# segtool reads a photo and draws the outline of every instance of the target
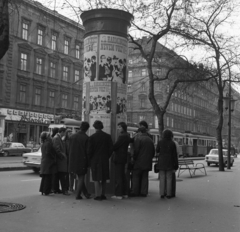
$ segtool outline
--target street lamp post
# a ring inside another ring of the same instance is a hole
[[[225,103],[225,109],[228,110],[228,147],[227,164],[227,169],[231,169],[231,114],[234,110],[234,105],[235,101],[231,95],[231,85],[229,82],[229,93],[227,93],[225,99],[224,97]]]

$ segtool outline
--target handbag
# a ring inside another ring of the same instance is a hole
[[[155,165],[154,163],[154,173],[159,173],[159,167],[157,162]]]

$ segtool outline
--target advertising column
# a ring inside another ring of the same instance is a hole
[[[83,98],[83,103],[82,116],[83,120],[88,121],[90,125],[89,135],[93,134],[95,131],[93,127],[94,120],[99,120],[103,122],[105,132],[111,134],[113,141],[116,141],[117,132],[116,130],[118,122],[122,121],[126,122],[127,120],[126,110],[127,88],[127,81],[128,35],[128,29],[133,16],[127,12],[113,9],[96,9],[84,12],[81,16],[85,28],[84,43],[84,67]]]

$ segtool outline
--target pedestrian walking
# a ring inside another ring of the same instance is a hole
[[[63,140],[64,140],[66,133],[66,128],[62,128],[64,127],[60,128],[59,127],[59,132],[54,136],[53,140],[53,144],[57,157],[57,168],[59,179],[61,184],[62,192],[65,195],[70,195],[67,188],[67,180],[68,176],[67,174],[68,170],[67,163],[66,146]]]
[[[145,127],[140,127],[139,130],[139,134],[134,140],[134,157],[133,178],[133,192],[130,196],[141,196],[146,197],[148,194],[148,186],[149,182],[148,177],[149,171],[153,170],[152,169],[152,157],[153,159],[155,153],[155,149],[153,141],[148,135]]]
[[[87,122],[82,122],[80,127],[80,131],[74,134],[70,137],[69,145],[69,172],[75,175],[76,173],[77,177],[76,196],[77,201],[82,199],[81,192],[88,200],[91,196],[92,195],[88,193],[85,183],[85,176],[87,172],[88,166],[88,158],[87,154],[88,142],[89,138],[87,134],[85,133],[88,131],[89,127],[89,123]]]
[[[106,198],[105,194],[106,188],[106,182],[109,178],[109,158],[111,157],[113,150],[113,143],[110,135],[102,131],[103,127],[103,123],[101,121],[97,120],[96,120],[93,125],[96,131],[96,133],[95,133],[89,137],[88,152],[90,163],[91,170],[92,174],[92,178],[94,182],[95,190],[95,196],[94,200],[105,200]]]
[[[166,189],[166,198],[170,198],[174,196],[172,192],[172,173],[176,171],[178,168],[178,159],[176,145],[173,140],[173,134],[171,130],[167,129],[163,131],[163,138],[159,141],[157,145],[156,152],[159,153],[158,158],[158,162],[160,181],[159,185],[161,198],[165,198],[165,187]]]
[[[40,176],[42,179],[41,178],[40,190],[39,190],[42,194],[43,195],[49,195],[53,193],[52,188],[52,177],[57,171],[55,158],[55,154],[51,137],[50,138],[50,133],[46,131],[43,131],[40,136],[41,142],[42,143],[41,148],[42,158],[41,156]]]
[[[122,199],[127,197],[129,189],[126,174],[126,166],[128,159],[128,148],[130,141],[130,137],[128,133],[127,132],[127,125],[125,122],[122,122],[118,123],[118,128],[120,133],[118,138],[116,142],[113,146],[113,151],[114,151],[112,159],[113,159],[115,175],[115,195],[111,198],[118,199]]]

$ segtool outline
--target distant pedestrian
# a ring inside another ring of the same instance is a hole
[[[64,127],[60,128],[58,133],[54,136],[53,140],[53,144],[57,157],[57,167],[59,179],[61,184],[62,192],[65,195],[70,195],[68,191],[67,186],[68,170],[67,163],[66,146],[63,140],[64,140],[66,133],[66,128],[62,128]]]
[[[156,152],[159,153],[158,159],[158,163],[160,179],[159,188],[160,186],[160,194],[161,198],[164,198],[165,194],[165,186],[166,188],[167,199],[173,197],[172,190],[172,173],[175,172],[178,168],[178,158],[176,146],[173,140],[173,134],[171,130],[167,129],[163,131],[163,138],[159,141],[157,145]]]
[[[94,200],[105,200],[106,198],[105,194],[106,188],[106,181],[110,178],[109,171],[109,158],[111,157],[113,150],[113,143],[110,135],[102,131],[103,127],[103,123],[101,121],[97,120],[96,120],[93,125],[93,126],[97,132],[95,133],[89,137],[88,152],[90,161],[90,165],[92,174],[92,178],[94,182],[95,188],[95,196]]]
[[[133,178],[133,192],[130,196],[141,196],[146,197],[148,194],[148,186],[149,182],[148,177],[149,171],[153,170],[152,169],[152,160],[154,156],[155,152],[155,149],[153,141],[148,135],[145,127],[141,127],[140,129],[139,127],[139,134],[134,140],[134,157]]]
[[[88,193],[84,180],[85,180],[85,176],[87,172],[88,166],[88,158],[87,154],[88,142],[89,138],[87,134],[86,133],[89,128],[89,123],[87,122],[82,122],[80,127],[80,131],[76,133],[71,136],[69,146],[70,144],[69,155],[69,169],[70,173],[78,175],[77,176],[76,197],[77,201],[82,199],[81,192],[88,199],[92,196]]]
[[[70,138],[72,134],[72,130],[70,129],[66,129],[66,134],[64,139],[63,140],[64,144],[65,143],[66,152],[67,160],[67,167],[69,167],[69,152],[70,147],[69,142],[70,144]],[[71,175],[69,171],[69,168],[67,170],[67,177],[66,182],[67,190],[70,190],[70,179]],[[74,184],[74,181],[73,182]]]
[[[146,133],[144,134],[147,134],[152,140],[153,138],[153,136],[149,133],[148,132],[149,128],[148,130],[148,123],[144,120],[143,120],[139,122],[139,128],[145,128],[146,129]],[[137,133],[138,134],[134,136],[134,139],[138,137],[138,136],[142,134],[140,133],[138,133],[140,131],[138,130]]]
[[[56,167],[55,156],[52,140],[50,136],[50,133],[46,131],[43,131],[41,134],[40,138],[42,143],[41,148],[42,157],[41,158],[40,175],[42,179],[41,180],[40,190],[39,190],[42,194],[43,195],[48,195],[53,193],[52,190],[52,177],[57,171]]]
[[[114,155],[113,154],[113,159],[115,174],[115,195],[111,198],[119,199],[126,198],[128,195],[129,188],[128,186],[127,179],[125,171],[126,171],[126,166],[128,159],[128,148],[130,141],[130,137],[128,133],[127,132],[127,125],[125,122],[122,122],[118,123],[118,128],[120,133],[118,138],[116,142],[113,147]]]

